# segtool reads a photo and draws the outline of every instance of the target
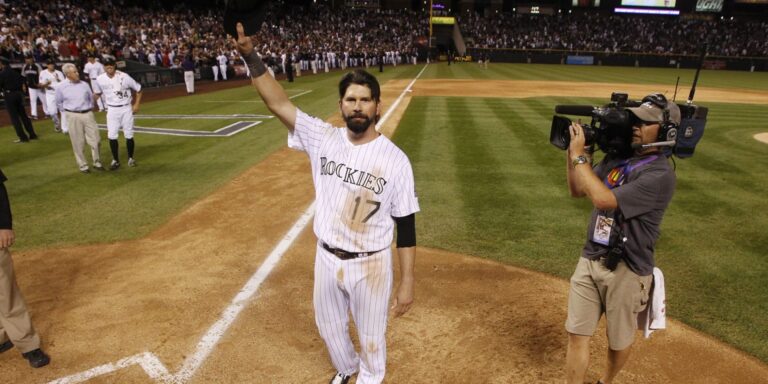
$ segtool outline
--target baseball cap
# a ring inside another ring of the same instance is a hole
[[[51,64],[55,65],[56,64],[56,60],[52,58],[49,58],[46,62],[46,64]]]
[[[116,66],[116,63],[114,59],[110,58],[105,58],[103,64],[105,66]]]
[[[648,122],[662,122],[665,120],[664,115],[664,109],[652,101],[644,101],[639,107],[626,108],[640,120]],[[667,102],[667,108],[669,111],[669,120],[679,126],[681,119],[681,113],[679,107],[673,102]]]

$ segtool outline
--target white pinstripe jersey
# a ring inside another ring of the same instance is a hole
[[[137,82],[129,75],[117,69],[111,79],[106,72],[99,75],[93,85],[93,92],[103,94],[106,100],[107,106],[122,106],[130,104],[132,101],[131,89],[138,93],[142,90],[141,85]]]
[[[354,145],[348,140],[346,128],[338,128],[320,119],[308,115],[298,109],[294,132],[288,136],[288,144],[290,148],[306,152],[310,159],[316,195],[317,208],[314,220],[314,232],[319,239],[332,247],[352,252],[373,252],[389,247],[393,241],[394,217],[403,217],[419,211],[418,200],[416,196],[412,167],[405,153],[383,135],[366,144]]]

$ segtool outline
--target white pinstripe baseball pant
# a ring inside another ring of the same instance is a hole
[[[341,260],[318,245],[315,261],[314,294],[314,303],[316,324],[329,352],[333,365],[339,372],[350,375],[358,371],[357,383],[362,384],[381,383],[384,379],[386,364],[386,334],[389,300],[392,289],[393,276],[392,265],[392,253],[390,247],[368,257],[348,260]],[[355,322],[361,347],[360,355],[355,350],[349,332],[349,315],[350,311]]]

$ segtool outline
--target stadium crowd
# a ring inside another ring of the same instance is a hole
[[[29,0],[0,5],[0,55],[20,64],[26,56],[32,55],[37,63],[51,59],[84,63],[89,54],[104,58],[128,59],[160,67],[177,68],[188,54],[197,65],[204,64],[214,67],[221,63],[223,55],[225,63],[238,63],[239,55],[222,28],[223,11],[191,7],[180,1],[171,11],[150,0],[140,6],[126,6],[122,0]],[[460,26],[468,48],[557,49],[585,51],[696,54],[702,35],[708,38],[710,56],[768,56],[768,22],[718,20],[689,20],[673,17],[645,17],[588,13],[558,14],[553,16],[500,13],[484,19],[476,15],[459,17]],[[327,5],[317,4],[286,7],[282,2],[271,2],[270,14],[256,38],[257,48],[274,71],[285,71],[285,62],[292,61],[302,70],[319,70],[338,67],[372,65],[382,60],[387,64],[411,62],[416,54],[415,40],[428,34],[428,20],[419,12],[403,10],[330,9]]]
[[[222,27],[223,11],[208,9],[192,9],[180,3],[171,12],[149,2],[140,8],[125,6],[118,0],[55,0],[30,0],[25,2],[0,5],[0,55],[19,63],[27,56],[33,56],[37,63],[51,59],[84,63],[89,54],[104,58],[128,59],[152,65],[171,68],[178,67],[183,56],[191,53],[198,64],[218,65],[217,57],[224,54],[232,64],[240,57]],[[300,62],[306,71],[314,61],[318,68],[368,64],[381,57],[390,64],[408,61],[413,53],[415,37],[427,35],[427,21],[410,11],[381,11],[357,9],[331,10],[326,6],[317,4],[304,7],[283,7],[274,2],[270,14],[257,37],[257,47],[278,70],[284,70],[285,55],[292,54],[295,62]]]
[[[663,54],[695,54],[699,52],[699,45],[704,40],[709,43],[708,54],[715,56],[768,57],[768,23],[755,21],[711,20],[686,19],[674,17],[650,17],[622,15],[599,15],[592,13],[559,14],[551,16],[501,13],[488,18],[471,15],[460,18],[460,27],[469,48],[550,49],[577,51],[628,52]]]

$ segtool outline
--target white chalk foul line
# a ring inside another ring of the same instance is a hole
[[[95,377],[111,373],[121,369],[135,365],[141,366],[151,379],[160,380],[169,375],[168,371],[155,355],[149,352],[143,353],[127,357],[120,360],[115,363],[110,363],[95,367],[79,373],[54,380],[47,384],[70,384],[83,382],[91,379]]]
[[[263,103],[263,101],[261,100],[207,100],[206,103]],[[292,99],[309,93],[313,91],[311,90],[307,90],[302,92],[295,95],[289,97],[289,99]]]
[[[184,383],[190,379],[202,364],[245,306],[277,264],[283,255],[289,248],[309,222],[314,214],[315,202],[313,202],[305,211],[285,236],[278,244],[260,267],[235,297],[229,306],[224,310],[221,318],[213,324],[197,345],[196,352],[187,358],[178,373],[164,381],[172,383]]]
[[[131,356],[120,360],[116,363],[110,363],[95,367],[85,371],[49,382],[48,384],[75,384],[137,364],[141,366],[151,379],[165,383],[182,384],[191,379],[215,347],[242,310],[258,289],[309,222],[314,214],[316,202],[314,200],[264,261],[261,266],[241,289],[216,322],[209,329],[199,342],[194,353],[187,358],[178,372],[172,375],[153,353],[147,352]],[[390,107],[376,126],[377,129],[383,125],[429,64],[426,64]]]

